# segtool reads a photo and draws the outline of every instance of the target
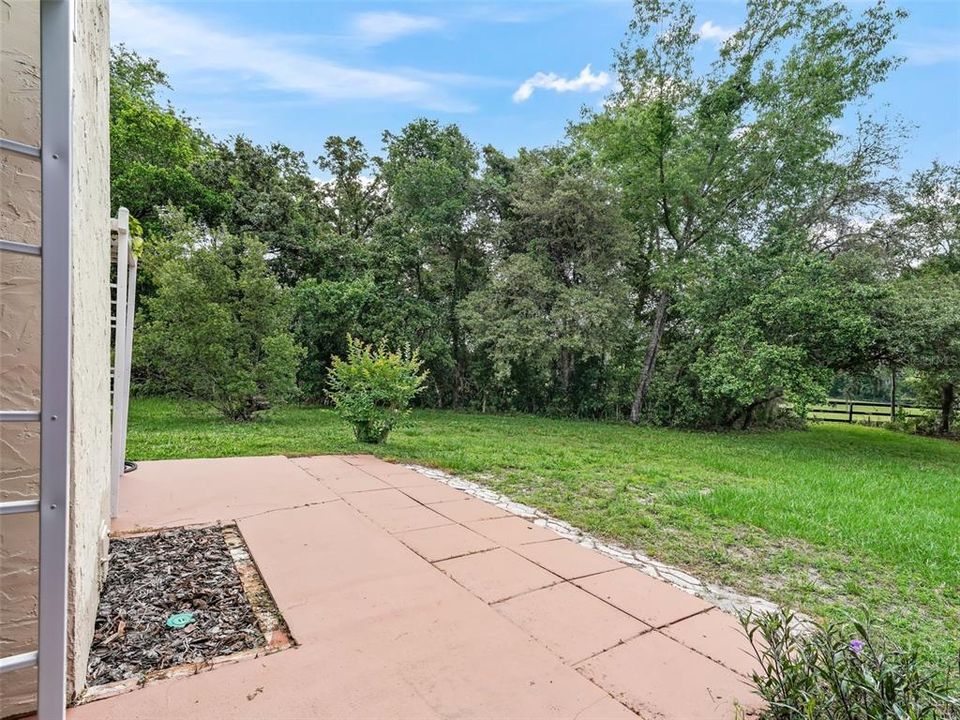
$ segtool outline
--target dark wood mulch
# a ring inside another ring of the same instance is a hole
[[[101,595],[88,669],[88,684],[93,686],[138,676],[144,673],[207,660],[264,645],[265,641],[245,593],[237,570],[220,527],[194,529],[172,529],[151,536],[111,539],[109,569]],[[194,612],[195,621],[180,630],[165,625],[170,616],[182,612]]]

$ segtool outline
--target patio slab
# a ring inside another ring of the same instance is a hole
[[[650,577],[631,568],[622,569],[574,580],[575,584],[638,619],[654,627],[661,627],[715,607],[705,601],[659,580]]]
[[[545,570],[507,549],[498,549],[441,562],[436,565],[456,581],[488,603],[495,603],[528,592],[561,582],[561,578]]]
[[[624,568],[622,563],[565,539],[558,539],[551,541],[524,545],[514,549],[517,553],[565,579],[570,580]]]
[[[305,458],[292,458],[294,463],[319,480],[323,484],[339,494],[390,488],[390,486],[375,477],[361,468],[334,456],[321,456]]]
[[[403,492],[420,503],[429,504],[466,500],[471,497],[463,492],[449,486],[438,483],[432,485],[407,487],[403,487]]]
[[[663,629],[663,633],[683,644],[737,672],[749,678],[754,671],[759,672],[761,667],[739,622],[735,617],[714,608],[705,613],[691,617]]]
[[[752,689],[742,677],[654,630],[590,659],[580,667],[586,675],[643,718],[656,718],[660,720],[702,720],[735,719],[741,709],[746,717],[756,716],[759,706],[757,698],[752,695]]]
[[[449,519],[422,505],[416,505],[410,507],[388,508],[375,508],[365,511],[365,514],[381,527],[390,533],[399,533],[414,530],[453,524]]]
[[[450,525],[423,529],[397,534],[398,539],[423,558],[431,562],[436,562],[478,552],[494,549],[498,546],[488,539],[460,525]]]
[[[431,508],[452,520],[462,523],[509,516],[507,512],[491,504],[475,498],[449,502],[442,502],[434,504]]]
[[[383,470],[378,466],[362,466],[370,472],[374,473],[387,484],[393,487],[399,488],[403,488],[427,486],[434,486],[437,484],[436,480],[410,469],[399,466],[389,466],[390,470]]]
[[[365,455],[288,459],[283,457],[147,462],[121,482],[121,515],[114,530],[235,521],[298,647],[226,664],[197,674],[152,682],[128,694],[86,703],[68,711],[71,720],[159,720],[179,716],[199,719],[390,718],[630,718],[637,712],[648,718],[732,717],[733,697],[747,705],[752,696],[745,679],[720,664],[733,662],[720,651],[734,642],[720,611],[704,612],[667,628],[678,640],[651,629],[637,615],[650,604],[624,572],[648,580],[635,571],[574,544],[517,517],[470,520],[497,509],[421,474]],[[691,596],[661,583],[659,603],[684,602]],[[565,579],[593,570],[600,572],[571,582]]]
[[[571,584],[563,583],[512,598],[497,605],[497,609],[566,662],[575,665],[651,629],[642,623]]]
[[[124,476],[120,492],[120,511],[111,528],[118,532],[230,521],[277,508],[335,501],[340,497],[304,470],[282,455],[259,457],[151,461],[140,463],[137,471]]]
[[[367,492],[349,493],[340,493],[349,504],[364,514],[381,509],[390,509],[420,506],[417,501],[396,488],[388,487],[388,488],[372,490]]]
[[[557,539],[557,535],[550,530],[534,525],[519,517],[513,516],[465,523],[467,527],[504,546],[509,547],[530,543],[548,541]]]

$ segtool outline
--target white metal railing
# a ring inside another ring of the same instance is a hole
[[[27,652],[0,658],[0,673],[6,672],[10,672],[21,669],[32,667],[37,664],[38,656],[38,651]]]
[[[111,485],[111,516],[116,517],[119,507],[119,485],[124,469],[128,414],[133,330],[135,308],[137,269],[137,256],[132,245],[132,239],[129,228],[129,211],[121,207],[112,223],[112,250],[115,261],[115,272],[116,282],[110,285],[113,292],[111,319],[113,331],[113,362],[111,391],[112,407]]]
[[[0,240],[0,251],[7,251],[21,254],[41,256],[41,249],[39,245],[33,245],[28,243],[24,243],[4,240]]]
[[[41,418],[41,411],[23,411],[19,410],[7,411],[0,410],[0,422],[40,422]]]
[[[41,158],[41,151],[40,147],[4,138],[0,138],[0,149],[25,156],[36,158]]]
[[[0,515],[8,515],[35,512],[39,511],[39,499],[27,500],[8,501],[0,503]]]
[[[38,650],[0,658],[0,673],[38,666],[38,719],[44,720],[64,719],[66,696],[66,649],[69,492],[71,293],[72,159],[71,155],[72,97],[71,62],[74,0],[44,0],[40,5],[41,53],[41,142],[39,147],[0,137],[0,150],[41,160],[41,242],[39,246],[0,239],[0,251],[41,256],[41,372],[40,407],[38,411],[0,410],[0,422],[39,422],[41,434],[39,499],[0,503],[0,515],[38,512],[40,541],[39,569]]]

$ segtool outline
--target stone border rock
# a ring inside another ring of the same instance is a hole
[[[447,473],[443,471],[414,464],[403,464],[408,468],[494,505],[510,513],[524,518],[539,526],[552,530],[560,536],[594,550],[707,601],[727,612],[738,615],[749,612],[766,613],[779,611],[778,605],[766,599],[742,594],[724,586],[705,582],[677,568],[623,547],[606,543],[571,525],[530,506],[513,501],[508,497],[479,484]]]

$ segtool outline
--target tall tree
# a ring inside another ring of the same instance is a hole
[[[600,160],[612,169],[624,191],[626,212],[635,225],[639,243],[650,254],[653,271],[652,319],[644,360],[631,409],[631,420],[640,420],[654,375],[659,351],[673,301],[682,290],[684,275],[693,261],[729,239],[763,238],[773,226],[797,219],[811,184],[822,179],[822,167],[840,138],[833,125],[849,105],[885,77],[897,61],[885,53],[901,14],[877,3],[855,17],[844,3],[821,0],[749,0],[744,24],[720,47],[719,55],[706,73],[697,72],[693,58],[699,41],[691,4],[678,0],[635,0],[635,15],[617,60],[620,88],[584,128],[584,134],[598,150]]]
[[[159,92],[170,88],[167,77],[155,62],[121,45],[111,48],[110,107],[111,173],[111,202],[114,210],[123,205],[148,231],[159,226],[158,208],[169,205],[181,206],[194,219],[214,224],[221,215],[226,198],[205,184],[198,174],[205,159],[213,150],[212,141],[185,116],[169,105],[162,105],[157,96]]]
[[[898,317],[904,322],[898,327],[911,348],[910,365],[918,371],[921,396],[934,402],[940,408],[935,431],[943,436],[950,433],[960,400],[960,270],[951,271],[942,264],[932,263],[918,271],[909,273],[897,284],[896,301],[901,307]]]
[[[605,408],[603,383],[595,369],[607,363],[614,351],[629,342],[629,313],[622,313],[629,292],[624,279],[625,258],[629,255],[629,238],[615,190],[604,182],[587,155],[564,146],[535,151],[523,150],[514,162],[506,194],[509,199],[504,232],[489,283],[469,296],[461,313],[473,341],[487,357],[489,383],[484,383],[483,404],[500,389],[500,406],[523,410],[549,409],[580,414],[600,414]]]
[[[291,333],[292,308],[288,291],[280,286],[266,264],[264,244],[250,236],[237,236],[222,230],[211,231],[188,220],[180,210],[164,215],[164,232],[173,238],[181,253],[166,260],[157,272],[157,293],[145,300],[148,312],[138,326],[138,337],[134,347],[139,373],[153,388],[209,402],[233,420],[248,420],[271,404],[296,397],[296,371],[304,352]]]
[[[896,195],[892,204],[897,217],[893,224],[895,230],[901,234],[905,246],[911,251],[912,259],[942,258],[944,262],[960,266],[960,165],[949,165],[934,161],[931,167],[914,173],[902,191]]]
[[[243,136],[238,136],[227,142],[220,142],[203,169],[203,179],[206,184],[228,198],[220,222],[233,233],[253,233],[265,244],[272,256],[271,264],[283,283],[292,285],[302,276],[312,274],[323,260],[318,244],[319,222],[319,194],[302,152],[295,151],[280,143],[264,146],[256,144]]]
[[[380,165],[393,213],[380,227],[380,235],[394,257],[402,253],[401,268],[419,300],[440,309],[449,353],[445,359],[424,351],[433,382],[445,384],[453,405],[459,407],[465,394],[467,358],[458,309],[462,300],[481,280],[485,265],[475,226],[478,191],[477,173],[479,166],[477,150],[455,125],[442,126],[436,121],[421,119],[408,124],[399,134],[383,133],[386,156]]]
[[[297,284],[293,292],[294,315],[293,330],[298,341],[307,351],[298,373],[298,381],[306,398],[312,401],[324,401],[327,384],[327,375],[332,357],[345,355],[348,351],[348,335],[369,336],[372,329],[364,326],[363,320],[375,305],[378,289],[370,278],[361,276],[338,280],[307,278]]]
[[[888,340],[884,347],[894,347],[904,358],[903,363],[912,367],[918,372],[921,394],[940,407],[936,432],[945,435],[950,432],[960,399],[960,259],[960,166],[934,162],[931,167],[914,173],[891,203],[895,214],[884,226],[900,248],[905,267],[901,276],[895,284],[892,303],[878,322]]]
[[[882,288],[868,277],[864,282],[856,265],[810,249],[802,235],[796,234],[753,248],[745,244],[727,246],[707,260],[688,284],[676,307],[683,326],[666,353],[667,367],[673,370],[671,381],[654,383],[661,401],[657,404],[661,423],[718,427],[747,427],[756,421],[776,419],[782,399],[790,403],[794,412],[802,415],[809,404],[823,400],[836,372],[864,367],[878,332],[871,319],[885,298]]]
[[[384,184],[377,170],[380,159],[369,157],[360,141],[355,137],[343,138],[339,136],[330,136],[324,143],[325,153],[318,157],[315,163],[320,170],[330,176],[327,180],[322,181],[320,186],[321,206],[321,216],[336,235],[358,241],[369,238],[377,220],[385,215],[388,208]]]

